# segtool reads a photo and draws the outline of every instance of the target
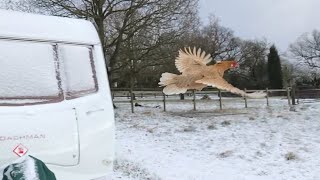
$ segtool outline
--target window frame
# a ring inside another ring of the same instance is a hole
[[[5,97],[1,97],[0,95],[0,106],[22,106],[40,104],[44,104],[55,103],[63,101],[65,99],[64,96],[62,87],[60,82],[61,77],[59,69],[60,65],[59,59],[58,59],[56,51],[55,52],[54,44],[46,42],[35,42],[31,41],[15,40],[0,39],[0,44],[2,40],[3,41],[21,43],[28,43],[43,44],[48,45],[52,47],[53,59],[52,58],[54,65],[55,70],[55,74],[58,90],[58,96],[25,96]],[[4,102],[2,104],[1,99],[2,101],[9,100],[40,100],[36,102],[14,103]]]
[[[75,91],[71,91],[69,92],[65,85],[64,87],[63,85],[64,99],[69,100],[75,99],[89,95],[97,93],[99,91],[99,87],[96,70],[96,66],[95,65],[93,52],[94,50],[94,46],[89,46],[68,44],[67,45],[71,46],[76,47],[83,47],[88,49],[89,61],[91,69],[92,76],[94,85],[93,88],[85,90]],[[61,80],[64,84],[68,82],[64,82],[62,81],[67,79],[67,77],[65,71],[66,71],[65,66],[62,70],[60,67],[60,71],[63,71],[64,76],[65,77]],[[58,55],[60,63],[64,63],[62,57],[58,54]],[[59,46],[59,45],[61,46],[66,45],[66,44],[58,44],[57,45],[58,49],[59,49]],[[59,54],[59,50],[58,51]]]
[[[97,75],[95,62],[94,57],[94,45],[79,44],[60,42],[40,41],[29,40],[19,39],[10,39],[0,38],[0,44],[2,40],[3,41],[22,43],[35,43],[44,44],[52,46],[53,59],[54,63],[56,80],[57,80],[57,84],[59,92],[58,91],[58,96],[27,96],[5,97],[0,97],[0,106],[22,106],[33,105],[46,104],[57,103],[61,102],[65,100],[71,100],[90,95],[95,94],[99,91],[99,85]],[[62,59],[61,59],[58,47],[62,45],[69,45],[77,47],[84,47],[88,48],[90,64],[94,86],[92,89],[80,91],[71,95],[70,94],[71,92],[68,93],[67,89],[63,87],[64,79],[62,78],[62,74],[66,70],[61,68]],[[35,102],[16,103],[6,102],[1,102],[1,101],[12,100],[40,100]]]

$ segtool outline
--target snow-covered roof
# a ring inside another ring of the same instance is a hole
[[[83,20],[51,16],[40,15],[13,11],[4,10],[0,10],[0,39],[4,38],[23,39],[28,39],[44,41],[67,42],[71,43],[86,44],[96,44],[100,43],[100,41],[95,28],[91,22]]]

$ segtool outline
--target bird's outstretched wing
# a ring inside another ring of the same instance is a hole
[[[246,92],[235,87],[227,82],[226,80],[219,76],[212,76],[210,77],[205,77],[202,79],[196,81],[196,83],[200,83],[205,84],[210,86],[215,87],[219,89],[228,91],[232,93],[251,98],[262,98],[266,97],[266,94],[262,92],[246,93]]]
[[[225,90],[242,96],[245,96],[246,94],[245,92],[237,88],[230,84],[225,80],[221,77],[217,76],[213,77],[205,77],[202,79],[196,81],[196,83],[200,83],[205,84],[210,86],[215,87],[221,90]]]
[[[210,55],[211,54],[206,55],[206,52],[201,50],[199,47],[198,51],[194,46],[193,51],[192,51],[190,47],[188,48],[184,48],[184,51],[180,49],[179,52],[179,56],[176,58],[175,63],[176,67],[181,73],[185,73],[189,74],[196,73],[199,71],[202,71],[202,68],[206,66],[206,64],[210,62],[212,59]]]

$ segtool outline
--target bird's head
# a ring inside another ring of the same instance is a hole
[[[230,68],[234,69],[232,68],[238,68],[239,67],[239,63],[238,65],[237,61],[233,60],[231,61],[230,62]]]
[[[239,67],[239,65],[235,59],[227,59],[229,60],[218,61],[217,64],[218,64],[225,67],[227,69],[233,69]]]

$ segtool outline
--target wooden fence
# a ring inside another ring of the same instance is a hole
[[[166,111],[167,104],[171,102],[188,102],[193,103],[193,110],[198,110],[196,105],[198,100],[196,98],[197,95],[210,95],[214,94],[218,96],[219,100],[219,106],[222,111],[223,108],[222,103],[224,98],[229,97],[237,97],[243,99],[244,107],[247,108],[248,106],[248,102],[246,97],[237,96],[226,91],[214,90],[214,89],[202,91],[188,91],[183,95],[189,98],[182,100],[179,99],[179,95],[170,95],[170,96],[163,94],[161,90],[149,89],[142,89],[138,90],[130,91],[130,89],[112,89],[112,94],[113,100],[115,104],[120,103],[131,103],[131,109],[134,114],[134,107],[140,102],[159,102],[163,103],[163,110]],[[287,98],[289,107],[296,102],[294,96],[294,90],[292,94],[292,89],[293,88],[289,87],[285,89],[267,89],[263,90],[267,95],[265,99],[266,105],[270,106],[269,97],[278,96],[282,96]],[[263,91],[261,90],[244,90],[248,93],[258,91]],[[177,98],[175,99],[171,97]]]

